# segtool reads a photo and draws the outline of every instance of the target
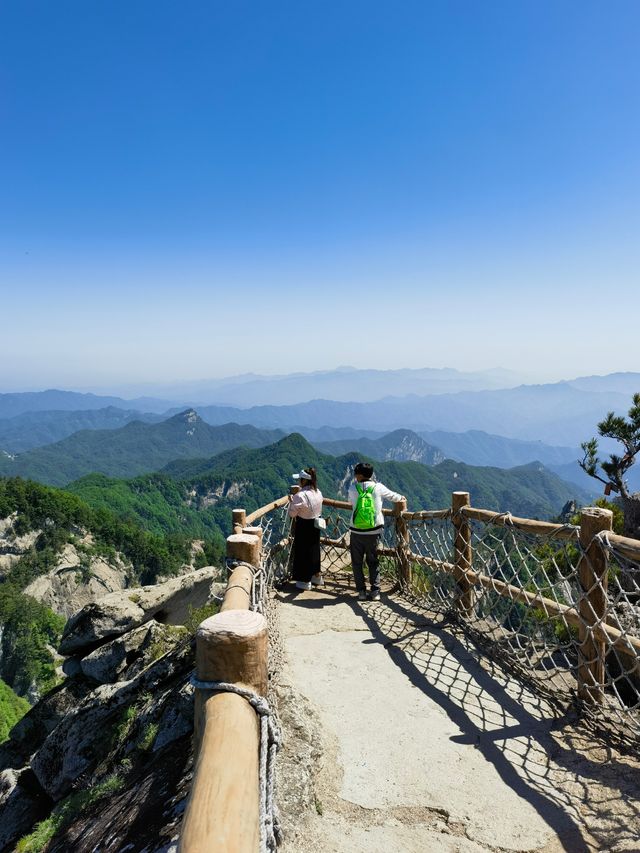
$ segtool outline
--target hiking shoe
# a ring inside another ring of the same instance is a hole
[[[380,601],[380,593],[378,592],[374,592],[369,595],[369,600],[374,601]]]
[[[360,590],[358,593],[358,600],[361,601],[366,601],[367,599],[367,594],[365,590]]]
[[[320,574],[314,574],[311,578],[311,584],[314,586],[323,586],[324,584],[324,580],[322,575]]]
[[[295,585],[297,589],[302,590],[307,590],[305,591],[311,590],[312,586],[311,582],[305,582],[297,581]]]

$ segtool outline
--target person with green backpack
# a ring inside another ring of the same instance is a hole
[[[384,519],[382,505],[384,500],[396,502],[404,500],[403,496],[388,489],[383,484],[373,480],[373,465],[361,462],[354,467],[355,480],[349,488],[348,499],[353,508],[350,525],[350,553],[356,588],[359,600],[367,600],[366,585],[363,568],[365,560],[369,571],[370,590],[369,599],[375,601],[380,599],[380,585],[379,562],[377,551],[377,544],[384,527]]]

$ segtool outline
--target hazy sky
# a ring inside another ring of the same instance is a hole
[[[575,0],[365,2],[192,2],[8,0],[0,9],[0,389],[111,386],[115,383],[213,377],[248,371],[275,373],[348,365],[383,368],[452,366],[464,370],[503,366],[543,379],[640,369],[638,273],[640,263],[640,2]]]

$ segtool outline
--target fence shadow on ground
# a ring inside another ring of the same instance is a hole
[[[458,624],[429,609],[403,599],[399,594],[385,595],[381,602],[358,603],[346,577],[331,576],[321,598],[300,596],[292,588],[280,593],[280,599],[309,610],[346,600],[370,628],[371,637],[363,641],[382,644],[393,662],[409,680],[447,714],[461,732],[451,740],[473,746],[491,763],[505,784],[531,805],[555,833],[566,851],[613,850],[640,850],[640,767],[636,759],[619,753],[581,726],[573,712],[552,703],[481,652]]]

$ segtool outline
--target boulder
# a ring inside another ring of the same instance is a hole
[[[102,597],[99,601],[86,605],[81,611],[70,618],[65,627],[59,649],[62,654],[69,655],[78,653],[87,654],[108,640],[121,635],[153,619],[168,625],[182,625],[187,621],[192,610],[202,607],[224,593],[225,584],[212,582],[219,574],[219,568],[207,567],[170,580],[162,584],[115,592]]]
[[[97,648],[80,660],[80,668],[85,676],[103,684],[132,678],[157,659],[172,649],[183,639],[186,632],[175,627],[163,625],[153,621],[141,626]]]
[[[37,785],[33,786],[36,790],[30,790],[26,777],[33,777],[30,771],[21,772],[13,769],[6,769],[0,772],[0,809],[2,816],[0,823],[0,850],[9,849],[23,835],[30,832],[35,824],[47,815],[50,808],[50,802]]]
[[[40,785],[51,798],[57,801],[67,794],[82,775],[89,773],[113,751],[114,728],[118,725],[122,711],[134,703],[141,693],[148,692],[156,696],[160,684],[166,692],[175,689],[193,664],[193,650],[190,643],[184,643],[178,649],[158,660],[138,676],[129,681],[100,685],[90,692],[76,707],[71,709],[44,741],[32,759],[31,767]]]
[[[154,752],[162,749],[169,744],[192,731],[194,724],[194,689],[191,683],[186,683],[182,687],[165,707],[159,723],[158,732],[154,741],[153,748]]]

